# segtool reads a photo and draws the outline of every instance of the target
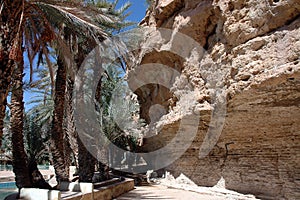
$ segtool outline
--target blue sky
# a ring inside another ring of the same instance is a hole
[[[147,7],[146,0],[130,0],[131,4],[132,4],[128,11],[128,12],[132,13],[128,16],[127,20],[138,23],[144,18],[146,11]],[[33,94],[29,91],[25,91],[24,95],[25,107],[26,110],[30,109],[33,105],[29,105],[25,102],[29,102],[32,98],[31,97],[35,94]],[[25,57],[25,66],[26,70],[25,71],[26,75],[25,76],[25,80],[29,80],[29,67],[28,60],[27,62]],[[119,0],[118,7],[119,7],[125,4],[129,0]],[[7,100],[10,101],[10,99]]]
[[[147,0],[133,0],[129,1],[132,5],[130,9],[131,13],[131,14],[128,18],[128,20],[135,21],[135,22],[139,22],[144,18],[147,6],[146,1]],[[120,0],[119,3],[119,5],[123,5],[124,3],[129,2],[126,0]]]

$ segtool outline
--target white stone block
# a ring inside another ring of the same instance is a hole
[[[65,191],[80,192],[84,194],[88,193],[92,193],[94,188],[93,184],[91,183],[80,183],[70,182],[72,183],[66,182],[62,182],[59,187],[61,189],[59,190]]]
[[[20,194],[21,199],[32,200],[61,200],[61,195],[60,191],[56,190],[39,189],[35,188],[22,188]]]

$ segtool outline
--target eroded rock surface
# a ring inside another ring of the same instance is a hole
[[[170,88],[155,84],[147,84],[135,91],[141,104],[141,115],[148,123],[156,126],[156,136],[145,139],[141,151],[148,152],[161,148],[172,140],[180,128],[181,119],[187,116],[200,114],[199,123],[191,122],[189,126],[197,125],[198,129],[197,134],[188,150],[178,160],[167,168],[176,175],[184,173],[197,184],[203,186],[215,186],[222,176],[225,181],[225,187],[239,192],[253,194],[260,198],[273,199],[300,199],[300,9],[300,0],[156,0],[142,23],[143,27],[153,27],[138,54],[138,59],[129,71],[129,75],[137,71],[141,65],[159,63],[178,71],[179,75],[170,79]],[[168,29],[171,33],[168,41],[160,28]],[[181,147],[173,145],[174,151],[182,151]],[[183,34],[192,40],[181,39],[179,34]],[[153,158],[154,168],[156,158]]]

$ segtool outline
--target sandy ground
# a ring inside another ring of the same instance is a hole
[[[151,199],[162,200],[223,200],[227,198],[221,197],[220,197],[204,194],[178,189],[174,189],[163,186],[158,185],[156,186],[145,186],[137,187],[133,190],[115,199],[118,200],[130,200],[134,199],[139,200],[147,200]]]
[[[242,194],[226,189],[225,186],[226,184],[223,178],[220,179],[216,186],[212,187],[205,187],[197,186],[196,184],[183,174],[175,178],[167,171],[165,175],[166,178],[153,179],[152,185],[146,186],[137,187],[133,190],[128,193],[121,196],[117,198],[117,200],[144,199],[155,199],[186,200],[254,200],[258,199],[255,196]]]

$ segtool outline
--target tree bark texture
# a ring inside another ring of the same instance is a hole
[[[74,160],[77,170],[78,168],[78,146],[77,139],[78,135],[75,128],[74,116],[73,103],[72,101],[73,97],[73,92],[74,82],[69,76],[67,83],[66,102],[65,121],[65,132],[68,140],[69,146],[71,149],[74,156]]]
[[[0,19],[0,122],[0,145],[1,147],[3,132],[3,120],[5,115],[6,101],[11,82],[13,71],[15,65],[15,61],[22,56],[21,43],[23,42],[18,41],[19,37],[17,37],[19,31],[19,35],[21,31],[19,28],[21,18],[22,10],[22,0],[0,0],[0,8],[1,12]]]
[[[65,157],[65,151],[64,132],[63,128],[64,112],[65,101],[66,81],[66,67],[61,57],[59,55],[57,60],[58,67],[56,76],[55,89],[54,109],[51,133],[51,150],[53,158],[53,163],[58,183],[62,181],[69,181],[69,170],[65,170],[69,168],[66,162]]]
[[[78,148],[79,152],[78,156],[79,170],[79,181],[82,182],[92,182],[95,170],[95,165],[96,167],[97,160],[86,148],[80,139],[80,137],[78,137]]]
[[[11,99],[11,116],[10,120],[11,124],[12,140],[12,151],[13,157],[12,162],[15,175],[16,184],[18,188],[31,187],[30,175],[29,173],[28,158],[24,146],[23,124],[24,114],[23,89],[22,87],[23,83],[22,81],[23,77],[23,68],[24,70],[23,62],[20,62],[16,68],[13,78],[14,78],[13,83]]]

